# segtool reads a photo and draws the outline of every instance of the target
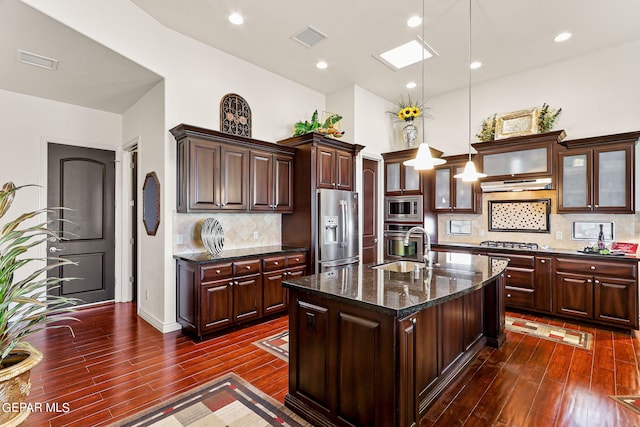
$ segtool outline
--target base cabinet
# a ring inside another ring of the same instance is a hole
[[[288,304],[288,290],[282,286],[282,281],[286,278],[292,278],[306,275],[306,254],[300,253],[287,256],[276,256],[263,259],[263,311],[265,315],[278,312],[286,311]]]

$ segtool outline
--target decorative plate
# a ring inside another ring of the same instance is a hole
[[[212,218],[208,218],[204,220],[201,229],[201,240],[206,250],[213,255],[217,255],[222,250],[224,243],[224,232],[222,227],[216,219]]]

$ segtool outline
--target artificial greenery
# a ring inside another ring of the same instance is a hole
[[[538,132],[541,133],[549,131],[553,128],[555,122],[562,110],[561,108],[554,110],[550,108],[548,104],[543,103],[539,113],[538,120]]]
[[[74,264],[70,261],[58,258],[30,258],[27,251],[40,245],[45,245],[48,238],[58,238],[58,234],[48,228],[50,221],[41,222],[27,227],[23,223],[53,211],[53,210],[47,208],[24,213],[0,227],[0,364],[18,345],[30,347],[23,339],[52,323],[64,320],[77,320],[71,317],[63,316],[51,317],[57,315],[74,311],[72,306],[79,300],[58,296],[48,295],[46,291],[72,278],[47,277],[47,272],[63,265]],[[11,181],[0,187],[0,220],[11,206],[16,191],[27,186],[16,187]],[[51,326],[68,328],[73,333],[71,327],[66,324],[57,324]],[[23,272],[26,266],[30,267],[29,271]]]
[[[484,142],[494,140],[495,138],[496,118],[497,114],[495,114],[491,117],[489,117],[483,121],[482,126],[480,132],[475,136],[480,140]]]
[[[333,136],[341,136],[345,133],[339,131],[335,128],[335,124],[341,120],[342,116],[335,114],[330,114],[322,124],[318,119],[318,112],[316,109],[311,117],[311,121],[297,122],[294,126],[294,136],[297,136],[312,132],[317,132],[330,134]]]

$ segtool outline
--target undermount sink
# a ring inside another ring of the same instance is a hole
[[[425,263],[421,262],[402,260],[398,260],[400,261],[396,261],[378,265],[372,266],[373,269],[377,269],[395,272],[402,272],[400,273],[410,272],[425,268],[427,267]]]

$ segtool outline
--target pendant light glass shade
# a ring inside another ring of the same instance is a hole
[[[487,174],[477,172],[475,165],[472,160],[468,160],[462,173],[454,175],[454,178],[458,179],[462,179],[463,182],[476,182],[479,178],[483,178],[487,176]]]
[[[443,159],[437,158],[433,158],[428,144],[423,142],[419,145],[417,153],[416,158],[405,161],[402,163],[406,166],[413,166],[417,170],[424,170],[433,169],[434,166],[444,164],[446,161]]]

